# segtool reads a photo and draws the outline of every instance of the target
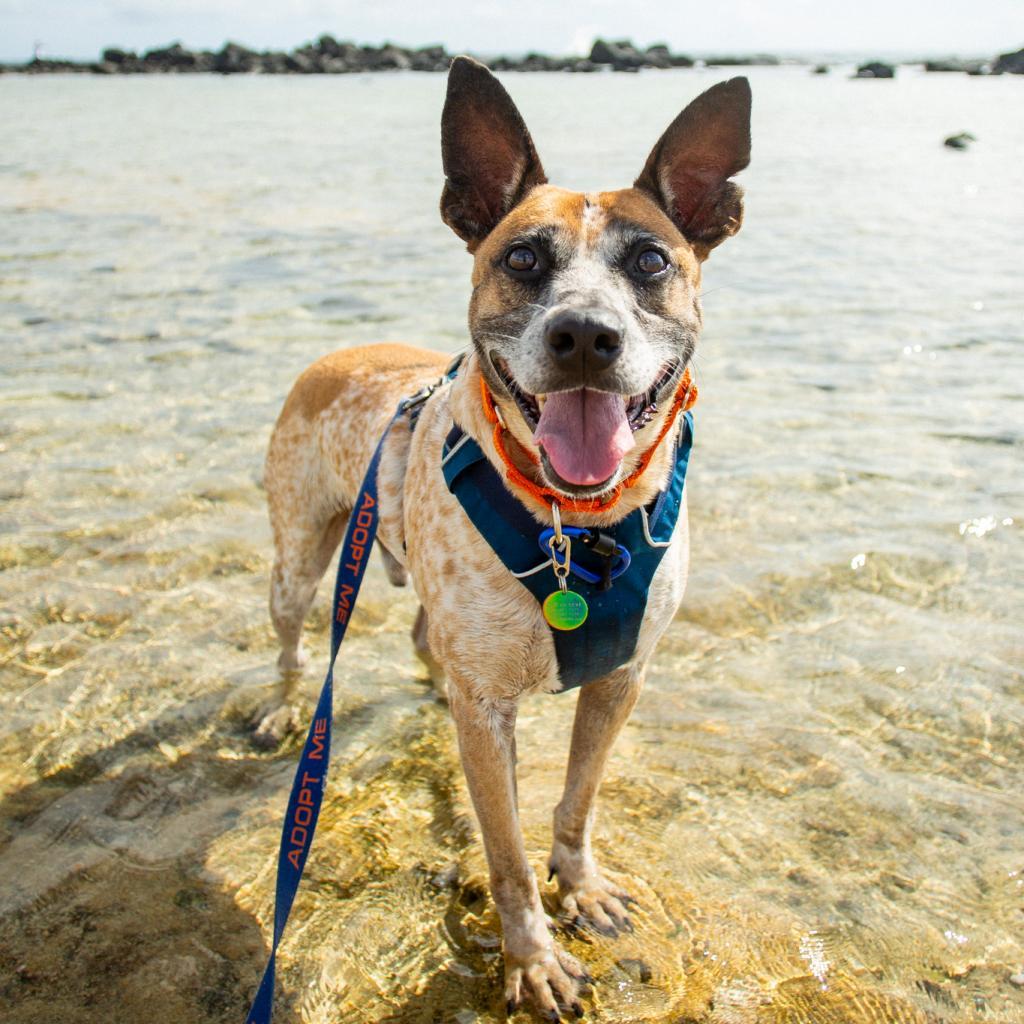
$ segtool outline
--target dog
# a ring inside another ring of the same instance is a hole
[[[593,670],[578,695],[565,790],[554,812],[550,865],[565,918],[610,935],[630,927],[628,895],[603,876],[592,851],[595,797],[613,742],[636,703],[650,656],[681,602],[688,572],[689,540],[684,499],[666,536],[652,541],[648,512],[675,478],[692,390],[688,370],[702,325],[700,268],[712,249],[740,229],[743,190],[731,179],[749,164],[751,92],[745,77],[715,84],[685,107],[655,145],[632,188],[580,194],[549,185],[526,125],[504,87],[482,64],[461,56],[451,63],[442,120],[443,190],[440,215],[473,255],[469,353],[453,371],[448,355],[395,343],[340,350],[317,361],[298,378],[276,423],[266,462],[265,482],[275,546],[269,610],[282,648],[278,664],[286,680],[302,668],[301,630],[316,589],[339,543],[371,457],[401,399],[444,377],[413,416],[398,416],[386,436],[378,472],[379,546],[391,582],[401,586],[411,577],[421,605],[413,632],[414,645],[450,704],[466,779],[485,845],[492,894],[502,922],[507,1011],[529,1004],[549,1020],[583,1012],[580,1000],[591,978],[553,938],[518,824],[514,736],[518,699],[529,693],[558,691],[579,669],[571,644],[585,600],[575,604],[565,578],[588,542],[607,569],[589,608],[618,592],[611,576],[627,561],[612,534],[633,516],[659,559],[637,608],[612,605],[581,658]],[[514,515],[554,536],[530,550],[540,568],[513,573],[500,549],[509,533],[503,519],[491,537],[480,515]],[[479,513],[446,474],[470,448],[490,512]],[[273,741],[293,722],[292,706],[284,698],[260,719],[258,734]],[[573,623],[557,625],[526,583],[566,595]],[[604,642],[632,613],[636,624],[618,648]]]

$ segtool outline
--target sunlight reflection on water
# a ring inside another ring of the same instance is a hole
[[[568,942],[599,980],[596,1020],[680,1022],[1024,1021],[1022,926],[1022,476],[1020,227],[1024,198],[1019,81],[901,73],[895,82],[866,83],[783,68],[754,70],[755,120],[745,228],[708,263],[695,454],[688,483],[695,553],[687,601],[653,663],[646,693],[616,751],[603,792],[598,847],[611,872],[642,901],[635,936]],[[164,1021],[241,1020],[263,964],[281,813],[296,750],[254,750],[245,723],[273,685],[275,648],[264,605],[270,547],[259,477],[268,432],[294,375],[324,350],[372,340],[407,339],[454,351],[464,345],[469,259],[437,219],[441,77],[398,75],[336,79],[0,80],[7,139],[0,175],[2,387],[0,391],[0,784],[0,895],[2,991],[20,1019],[81,1019],[84,992],[97,1019],[143,1019],[158,992]],[[337,685],[336,761],[315,847],[282,951],[283,1021],[501,1021],[499,935],[446,711],[431,700],[407,639],[415,604],[372,570]],[[554,181],[578,188],[627,184],[667,119],[718,72],[685,71],[633,76],[514,76],[509,79]],[[530,860],[541,868],[564,767],[573,699],[530,700],[520,727],[520,796]],[[310,705],[327,646],[326,611],[311,619]],[[943,149],[943,135],[966,124],[981,141],[966,154]]]

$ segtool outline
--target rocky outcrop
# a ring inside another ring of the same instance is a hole
[[[1014,74],[1024,74],[1024,47],[1020,50],[999,55],[993,63],[991,73],[996,74],[1001,74],[1005,73]]]
[[[767,54],[756,54],[754,55],[732,55],[707,57],[704,62],[706,66],[713,67],[758,66],[777,66],[782,63],[779,57]]]
[[[140,54],[115,47],[105,49],[98,63],[37,59],[25,64],[0,69],[28,73],[67,72],[87,72],[107,74],[179,73],[262,74],[335,74],[388,71],[446,72],[452,57],[441,44],[412,49],[386,43],[381,46],[361,46],[326,35],[292,51],[256,51],[229,41],[218,51],[191,51],[178,42]],[[642,50],[626,39],[609,43],[598,39],[588,57],[572,56],[560,57],[531,52],[524,57],[499,57],[487,61],[494,70],[591,72],[609,67],[617,71],[637,71],[644,68],[663,69],[694,66],[693,58],[672,52],[662,43]]]
[[[291,51],[256,51],[230,41],[217,51],[189,50],[179,42],[139,53],[114,47],[106,48],[97,62],[37,58],[22,65],[0,65],[0,72],[40,73],[157,74],[203,73],[238,74],[338,74],[389,71],[446,72],[452,57],[441,44],[411,49],[388,43],[378,46],[361,46],[326,34]],[[605,70],[620,72],[693,67],[697,62],[709,67],[775,66],[784,62],[772,54],[710,56],[699,61],[690,56],[675,53],[663,42],[642,49],[627,39],[611,41],[597,38],[587,56],[555,56],[534,52],[521,57],[500,56],[486,61],[494,70],[525,72],[591,72]],[[928,72],[960,72],[970,74],[1024,74],[1024,49],[999,55],[989,62],[953,57],[921,61]],[[855,78],[894,78],[895,66],[879,61],[860,64]],[[814,68],[815,73],[826,74],[829,65],[823,63]]]
[[[891,79],[895,77],[895,66],[879,61],[872,61],[859,66],[854,77],[866,79],[875,78],[880,78]]]
[[[924,62],[924,68],[927,72],[944,73],[958,73],[979,74],[984,72],[985,62],[978,60],[971,60],[956,58],[948,58],[939,60],[928,60]]]

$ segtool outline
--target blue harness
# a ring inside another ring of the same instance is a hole
[[[563,691],[603,677],[629,661],[635,651],[651,582],[672,537],[681,510],[684,485],[693,438],[693,416],[686,411],[679,435],[672,474],[665,488],[649,507],[635,510],[618,523],[600,530],[562,527],[573,540],[570,567],[573,589],[584,597],[590,610],[584,623],[571,631],[551,629]],[[532,515],[510,492],[477,443],[456,425],[446,438],[440,463],[448,488],[456,496],[471,521],[509,571],[541,604],[557,587],[548,542],[554,531],[540,528]]]
[[[269,959],[246,1020],[248,1024],[271,1024],[274,998],[276,954],[301,879],[317,825],[330,760],[334,665],[354,608],[378,527],[377,475],[384,444],[393,423],[407,416],[412,430],[422,406],[436,388],[454,378],[461,360],[455,361],[443,379],[402,402],[377,445],[353,507],[341,547],[333,597],[330,660],[311,726],[306,736],[287,805],[279,849],[273,927]],[[586,623],[571,633],[553,631],[563,687],[568,688],[596,678],[628,661],[635,649],[650,583],[677,524],[694,423],[686,412],[671,481],[649,509],[638,510],[608,531],[593,531],[591,551],[569,562],[575,588],[585,588],[591,611]],[[540,601],[553,589],[552,555],[546,540],[552,531],[539,530],[533,517],[512,497],[475,442],[456,428],[448,436],[441,461],[447,483],[479,530],[504,563]],[[583,542],[572,549],[587,548],[583,535],[592,532],[564,526],[562,531]],[[542,565],[538,565],[538,551],[547,552]]]

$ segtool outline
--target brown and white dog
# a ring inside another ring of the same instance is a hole
[[[655,146],[633,188],[582,195],[549,185],[526,126],[502,85],[482,64],[460,57],[452,64],[442,122],[444,185],[440,214],[474,255],[469,323],[473,345],[455,380],[430,396],[413,431],[401,420],[390,431],[379,470],[380,544],[392,583],[403,585],[410,574],[422,606],[412,635],[438,686],[446,685],[468,787],[482,830],[494,899],[503,925],[508,1010],[528,1000],[551,1021],[570,1011],[582,1016],[579,998],[587,973],[553,940],[518,826],[515,775],[515,720],[521,695],[561,688],[552,636],[538,604],[483,540],[442,478],[441,448],[454,421],[477,442],[493,465],[505,474],[481,397],[481,375],[508,431],[511,458],[527,478],[561,495],[566,524],[607,526],[652,501],[669,475],[678,423],[661,431],[701,330],[700,268],[711,249],[740,228],[743,193],[730,179],[749,164],[750,88],[744,77],[716,84],[683,109]],[[270,611],[282,648],[278,666],[289,676],[302,666],[300,631],[317,587],[340,540],[370,457],[399,400],[442,375],[450,356],[394,343],[343,350],[319,360],[302,374],[288,397],[270,442],[265,479],[276,549]],[[556,876],[565,917],[608,934],[629,926],[628,896],[603,877],[591,849],[595,798],[612,743],[638,698],[648,660],[681,601],[689,566],[685,509],[653,580],[635,655],[607,677],[588,683],[579,693],[564,793],[555,810],[550,868]],[[273,741],[292,723],[292,706],[283,700],[258,722],[258,737]],[[521,501],[546,526],[552,525],[549,505],[509,480],[508,502]],[[570,511],[612,491],[649,460],[611,508],[585,513]]]

